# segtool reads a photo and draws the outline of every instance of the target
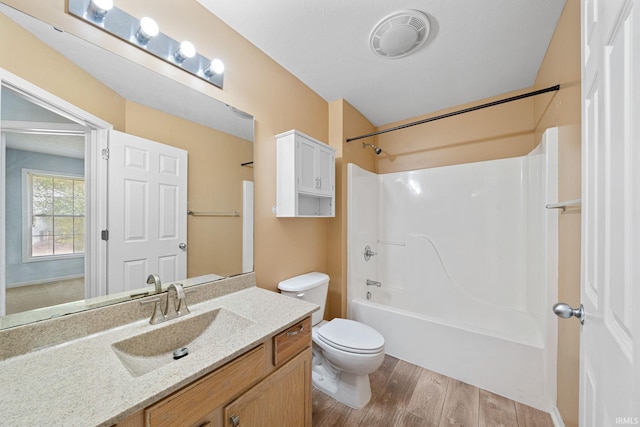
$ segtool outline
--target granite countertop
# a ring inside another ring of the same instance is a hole
[[[44,425],[85,426],[94,425],[109,426],[155,402],[219,367],[317,310],[319,306],[290,298],[254,286],[188,306],[191,314],[156,325],[150,325],[147,318],[111,328],[79,338],[22,354],[0,361],[0,381],[3,385],[0,394],[0,425]],[[219,308],[226,309],[248,320],[248,326],[204,351],[200,350],[136,378],[128,371],[112,349],[112,344],[127,338]],[[147,309],[151,313],[152,305]]]

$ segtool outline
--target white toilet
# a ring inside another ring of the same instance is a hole
[[[353,408],[360,409],[369,402],[371,395],[369,374],[377,370],[384,360],[384,337],[372,327],[356,321],[337,318],[328,322],[323,320],[329,280],[329,276],[322,273],[312,272],[285,280],[279,283],[278,287],[283,295],[297,298],[320,305],[320,310],[314,313],[312,317],[313,360],[312,381],[315,387],[339,401]]]

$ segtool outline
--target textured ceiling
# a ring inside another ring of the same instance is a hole
[[[377,126],[496,95],[532,86],[566,0],[291,0],[197,0],[204,6],[329,102],[343,97]],[[416,9],[428,14],[431,24],[431,33],[427,42],[414,54],[400,59],[387,59],[375,56],[368,46],[369,34],[377,22],[389,14],[402,9]]]

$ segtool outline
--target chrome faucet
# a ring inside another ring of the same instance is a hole
[[[155,293],[159,293],[162,291],[161,282],[160,278],[158,274],[150,274],[147,279],[146,283],[149,284],[154,284],[155,286]]]
[[[190,313],[190,311],[187,305],[185,293],[182,284],[178,283],[171,283],[167,288],[166,298],[164,308],[162,308],[162,298],[159,296],[147,301],[142,301],[143,304],[150,303],[154,303],[154,309],[150,319],[149,323],[153,325]],[[156,274],[150,274],[147,279],[147,284],[155,284],[155,293],[162,292],[160,277]]]

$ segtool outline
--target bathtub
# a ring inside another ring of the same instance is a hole
[[[547,412],[553,412],[556,399],[556,320],[550,309],[557,297],[557,212],[545,209],[545,204],[557,201],[557,129],[550,129],[544,134],[542,143],[527,156],[424,170],[377,175],[349,164],[348,225],[348,317],[372,326],[384,336],[387,354]],[[366,244],[377,254],[367,260],[363,255]],[[376,281],[380,286],[367,285],[367,278]]]
[[[543,347],[536,342],[539,338],[535,336],[532,343],[523,342],[519,333],[532,333],[529,319],[519,318],[516,326],[512,317],[505,316],[504,323],[511,324],[510,333],[515,334],[519,339],[509,339],[503,334],[495,334],[464,325],[456,321],[448,322],[442,319],[419,314],[361,298],[351,300],[350,317],[373,327],[385,337],[385,353],[417,365],[545,411],[550,412],[555,403],[548,398],[550,391],[544,377],[540,373],[545,371],[545,352]],[[518,331],[517,327],[522,327],[524,331]]]

